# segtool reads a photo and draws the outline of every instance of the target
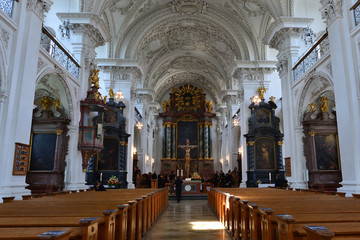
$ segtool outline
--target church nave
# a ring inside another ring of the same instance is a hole
[[[184,240],[191,239],[224,240],[231,239],[225,230],[223,225],[218,221],[216,217],[211,211],[206,200],[182,200],[179,204],[174,201],[169,201],[169,205],[168,207],[150,232],[146,239],[147,240],[151,240],[180,239]]]

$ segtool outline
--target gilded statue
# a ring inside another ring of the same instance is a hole
[[[309,103],[310,108],[310,112],[313,113],[316,111],[316,104],[315,103],[311,103],[310,105]]]
[[[169,103],[170,99],[169,101],[163,101],[162,106],[164,112],[167,112],[167,107],[171,104]]]
[[[266,93],[266,91],[265,87],[259,87],[257,91],[259,95],[260,99],[264,99],[264,93]]]
[[[60,104],[61,106],[61,103],[59,99],[56,99],[54,102],[54,106],[55,110],[61,109]]]
[[[94,97],[95,101],[98,101],[102,99],[101,96],[100,91],[99,93],[98,91],[94,93]]]
[[[326,97],[322,97],[321,100],[322,104],[321,105],[321,111],[324,112],[328,112],[328,98]]]
[[[108,93],[109,94],[109,98],[114,98],[114,92],[112,88],[111,87]]]
[[[98,75],[100,71],[99,69],[93,69],[93,71],[92,69],[93,73],[90,79],[90,81],[93,85],[95,87],[99,89],[100,88],[99,83],[99,77]]]
[[[102,99],[104,104],[106,104],[107,98],[107,96],[104,96],[103,99]]]
[[[40,104],[43,108],[43,110],[47,110],[53,103],[53,99],[47,96],[45,96],[40,99]]]
[[[270,99],[270,101],[276,103],[273,101],[277,98],[276,97],[272,96],[268,99]]]
[[[212,100],[209,101],[205,100],[205,104],[207,108],[208,113],[209,112],[212,112],[213,108],[213,104]]]

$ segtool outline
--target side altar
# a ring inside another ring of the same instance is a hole
[[[163,139],[163,149],[161,163],[161,174],[169,174],[173,171],[175,173],[183,173],[183,177],[188,177],[197,171],[202,177],[209,178],[213,176],[213,164],[211,135],[212,121],[215,115],[212,111],[212,101],[207,99],[202,89],[188,84],[178,88],[174,88],[169,99],[162,104],[163,112],[159,114],[163,119],[163,126],[164,130]]]

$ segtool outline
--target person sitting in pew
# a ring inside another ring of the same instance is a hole
[[[95,190],[96,191],[106,191],[105,187],[100,183],[102,182],[96,181],[95,186],[94,184]]]

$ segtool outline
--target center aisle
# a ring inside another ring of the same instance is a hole
[[[169,201],[169,206],[150,232],[146,239],[147,240],[169,240],[167,239],[198,240],[204,239],[211,240],[230,240],[231,238],[226,232],[223,226],[217,219],[208,206],[207,200],[182,200],[179,204],[174,201]]]

